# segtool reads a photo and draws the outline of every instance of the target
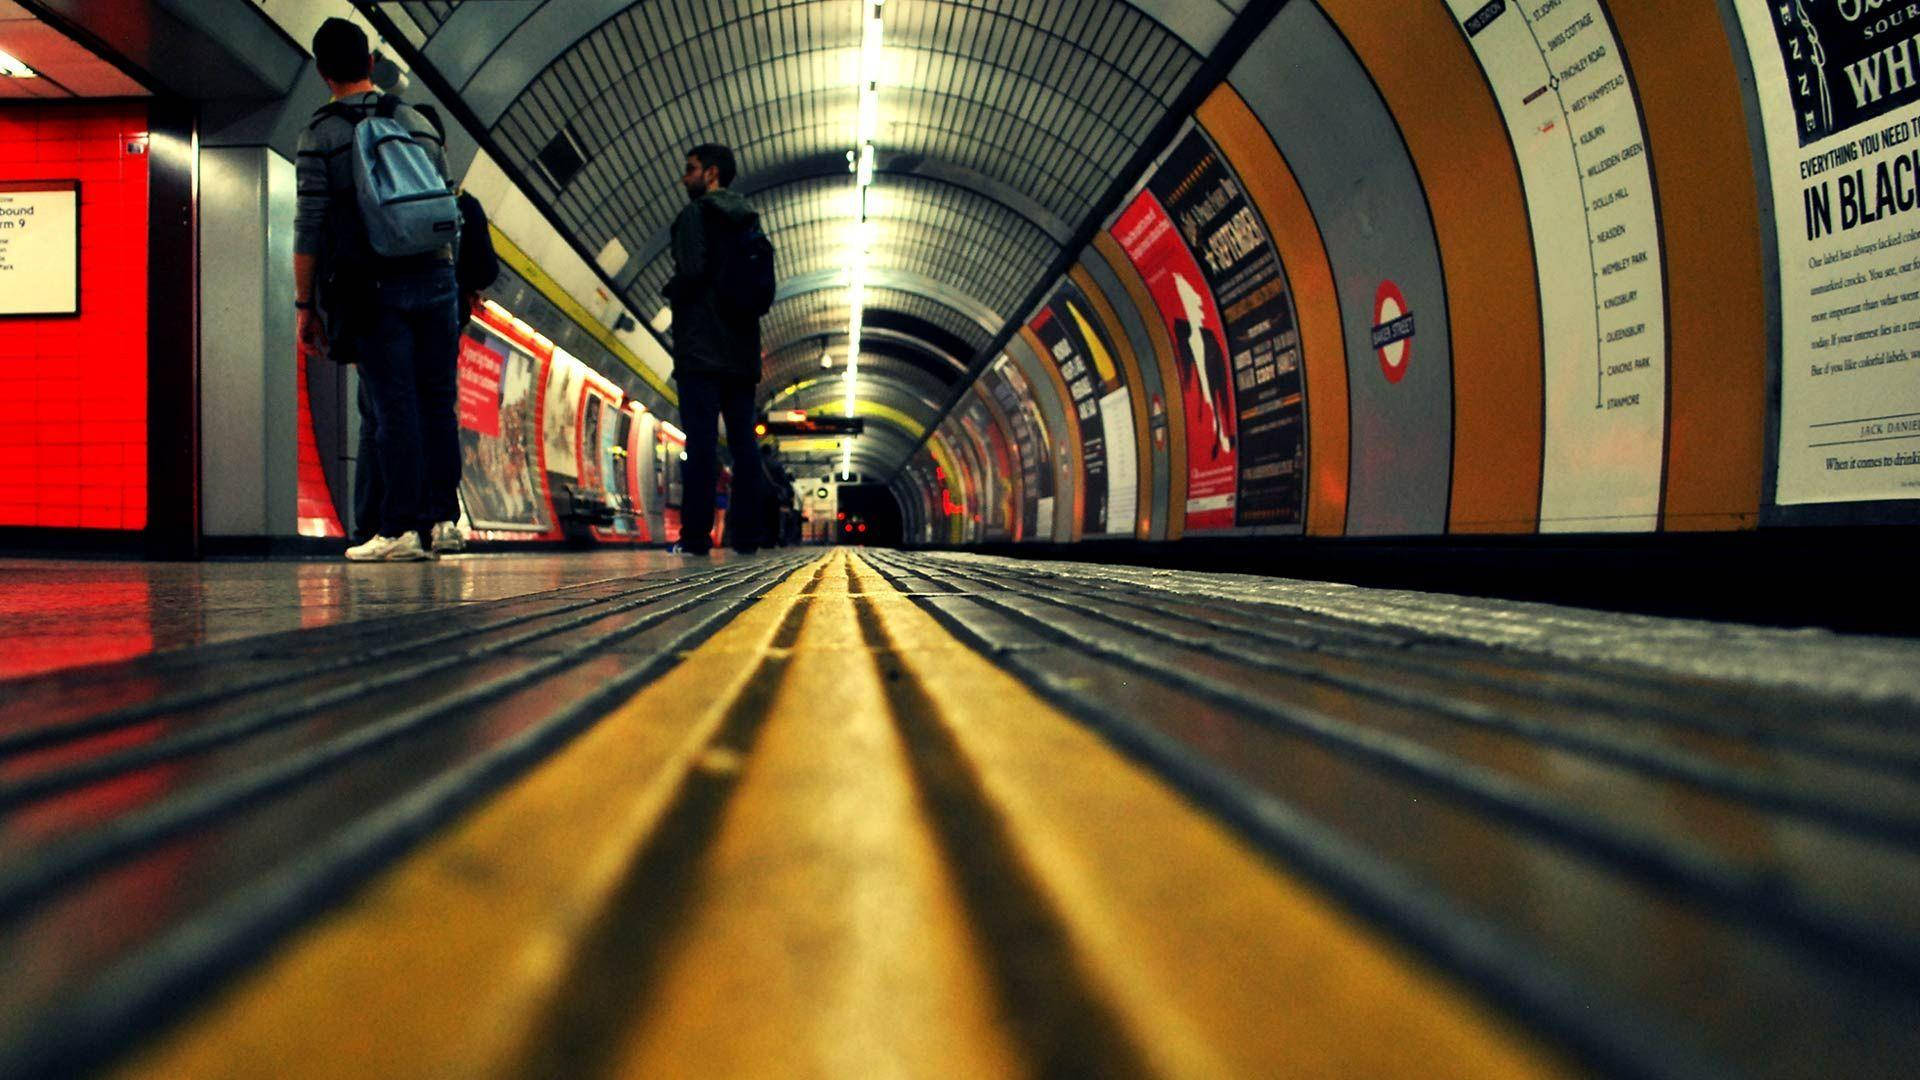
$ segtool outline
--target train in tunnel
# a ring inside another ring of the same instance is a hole
[[[487,298],[473,311],[461,337],[457,362],[462,524],[472,539],[491,544],[656,544],[678,534],[686,437],[680,428],[497,301]],[[320,467],[317,438],[310,430],[303,450],[311,461],[301,472],[303,527],[320,536],[343,536],[350,520],[351,461],[339,452],[332,475]],[[315,362],[310,369],[314,380],[340,381],[340,368]],[[345,424],[335,420],[326,442],[343,448],[350,444]],[[716,533],[724,527],[724,510],[717,515]]]

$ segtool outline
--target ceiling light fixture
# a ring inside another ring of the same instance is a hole
[[[38,78],[37,73],[22,61],[4,51],[0,51],[0,77],[18,78],[25,79]]]
[[[879,116],[878,87],[883,39],[882,0],[858,0],[861,22],[861,38],[857,87],[858,99],[854,149],[848,155],[849,166],[856,179],[852,209],[853,225],[849,232],[849,342],[845,375],[844,412],[849,418],[856,414],[858,370],[868,269],[874,231],[867,212],[867,197],[875,172],[875,152],[873,141],[878,132]],[[842,439],[842,474],[851,472],[852,439]]]

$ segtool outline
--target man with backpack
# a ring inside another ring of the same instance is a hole
[[[471,193],[455,188],[461,222],[455,261],[459,327],[464,329],[484,290],[497,279],[499,265],[484,208]],[[378,446],[379,424],[368,382],[362,379],[357,403],[361,423],[359,445],[353,477],[356,541],[363,542],[377,535],[382,494]],[[467,539],[458,525],[461,467],[457,458],[451,476],[439,470],[430,479],[434,486],[427,494],[428,514],[436,520],[430,536],[421,540],[436,555],[464,551]],[[428,103],[413,107],[428,122],[444,145],[447,131],[437,109]],[[451,343],[456,373],[460,348],[457,334]]]
[[[294,260],[298,337],[303,353],[357,364],[376,423],[379,499],[376,536],[347,550],[353,561],[415,561],[434,557],[424,535],[448,517],[434,494],[457,488],[459,457],[456,392],[457,298],[453,258],[461,217],[448,178],[443,140],[417,111],[377,89],[370,80],[372,60],[365,32],[347,20],[330,17],[313,36],[314,61],[332,96],[301,136],[298,154]]]
[[[675,217],[670,238],[676,272],[662,289],[672,306],[673,371],[687,443],[680,539],[674,550],[694,556],[708,552],[715,507],[719,420],[724,417],[733,458],[734,489],[730,499],[729,540],[736,551],[748,555],[762,543],[762,472],[756,443],[754,397],[761,370],[759,318],[770,308],[774,293],[773,252],[754,211],[743,198],[728,189],[736,176],[735,156],[727,146],[709,143],[688,150],[682,182],[690,203]]]

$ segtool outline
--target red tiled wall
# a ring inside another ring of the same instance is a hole
[[[53,318],[0,317],[0,526],[80,527],[130,530],[144,528],[147,518],[147,294],[148,158],[126,152],[130,141],[146,145],[147,112],[139,102],[79,105],[0,105],[0,180],[77,179],[80,183],[80,316]]]

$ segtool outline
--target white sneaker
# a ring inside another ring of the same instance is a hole
[[[362,544],[349,548],[346,552],[347,560],[359,562],[394,561],[425,561],[433,558],[432,553],[421,546],[417,533],[410,530],[397,537],[376,536]]]
[[[464,552],[466,545],[466,536],[456,522],[444,521],[433,526],[431,538],[431,551],[436,554]]]

